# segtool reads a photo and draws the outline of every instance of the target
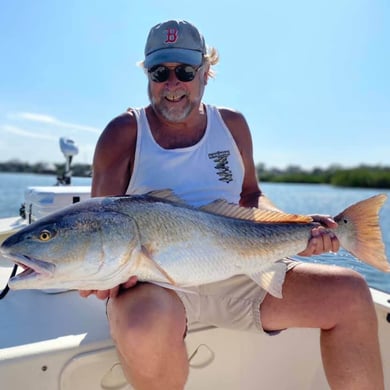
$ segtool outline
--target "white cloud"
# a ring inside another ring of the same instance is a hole
[[[51,125],[58,127],[89,132],[100,134],[101,130],[93,127],[72,123],[62,121],[52,116],[47,115],[43,114],[24,112],[16,113],[16,117],[19,118],[30,121]]]
[[[15,112],[5,114],[2,119],[0,114],[0,160],[4,161],[22,156],[26,158],[31,162],[43,160],[52,162],[58,161],[60,154],[60,148],[53,145],[58,145],[59,137],[64,135],[64,132],[71,136],[77,134],[77,138],[80,142],[78,161],[91,162],[97,140],[101,130],[96,128],[75,123],[70,123],[62,121],[52,116],[44,114],[28,112]]]
[[[42,114],[30,113],[26,112],[16,113],[15,117],[38,122],[52,124],[56,122],[56,119],[53,117],[48,115]]]
[[[4,126],[0,126],[0,130],[17,135],[30,138],[39,139],[52,140],[56,140],[59,138],[48,134],[44,134],[36,132],[32,132],[27,130],[22,129],[18,127],[10,125],[2,125]]]

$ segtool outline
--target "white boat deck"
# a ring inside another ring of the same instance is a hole
[[[20,217],[11,217],[7,218],[0,218],[0,243],[4,241],[5,239],[16,231],[27,225],[27,221],[23,219]]]
[[[37,290],[10,291],[0,303],[0,375],[2,388],[41,390],[110,389],[124,390],[131,389],[124,379],[109,332],[105,311],[105,303],[93,297],[82,299],[75,290],[51,295]],[[252,390],[261,388],[283,390],[324,390],[329,388],[325,380],[320,358],[318,330],[294,329],[286,331],[276,337],[272,337],[220,329],[195,327],[188,335],[187,342],[189,357],[197,350],[191,361],[190,377],[185,390],[213,390],[218,389],[233,390]],[[377,305],[387,385],[386,389],[390,389],[390,323],[386,320],[390,312],[389,294],[373,291]],[[4,285],[11,271],[10,267],[0,267],[0,282]]]
[[[10,291],[0,303],[0,389],[27,390],[128,390],[132,387],[126,383],[109,332],[105,311],[105,302],[93,297],[81,298],[76,290],[53,294],[32,290]],[[186,390],[256,390],[260,389],[285,390],[324,390],[329,389],[324,376],[319,349],[319,330],[290,329],[274,337],[198,326],[191,329],[186,339],[191,370]],[[379,331],[386,382],[386,390],[390,390],[390,295],[372,289],[379,322]],[[39,188],[29,190],[32,214],[39,216],[44,207],[49,211],[73,202],[74,190],[65,187]],[[10,234],[27,223],[19,217],[0,219],[0,243]],[[13,267],[2,259],[0,267],[0,290],[5,287]],[[87,188],[80,188],[78,198],[90,196]]]

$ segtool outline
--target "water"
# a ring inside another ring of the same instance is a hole
[[[263,183],[261,187],[264,193],[280,208],[288,212],[307,214],[326,214],[335,215],[351,204],[379,193],[387,193],[390,199],[390,191],[386,190],[341,188],[324,185],[291,184],[277,183]],[[18,215],[19,208],[23,201],[26,187],[31,186],[45,186],[52,185],[56,182],[56,178],[48,175],[20,174],[0,173],[0,218]],[[363,263],[359,262],[345,251],[341,250],[337,255],[331,254],[325,254],[310,258],[309,261],[323,263],[329,263],[352,268],[364,275],[370,286],[390,293],[390,274],[385,274]],[[380,215],[384,241],[388,258],[390,258],[390,200],[383,206]],[[91,178],[72,178],[72,185],[91,185]]]
[[[19,209],[24,200],[24,194],[27,187],[32,186],[50,186],[56,184],[56,177],[48,175],[29,174],[19,173],[21,174],[5,173],[0,172],[0,218],[19,215]],[[91,185],[91,178],[84,178],[72,177],[72,185]]]
[[[384,193],[388,195],[389,199],[382,208],[380,214],[380,222],[383,234],[383,240],[385,244],[387,257],[390,258],[390,190],[343,188],[326,185],[296,184],[276,183],[263,183],[261,186],[264,193],[274,202],[276,206],[287,212],[307,214],[326,214],[334,216],[350,205],[364,199],[380,193]],[[370,286],[383,291],[390,292],[390,273],[384,273],[358,261],[342,248],[337,255],[333,254],[323,254],[319,256],[310,257],[309,261],[328,264],[333,264],[351,268],[361,273],[366,278],[367,282]],[[306,257],[301,260],[308,260]]]

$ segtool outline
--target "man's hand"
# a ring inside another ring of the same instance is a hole
[[[311,215],[311,216],[315,222],[319,222],[320,226],[313,228],[311,232],[311,237],[305,250],[297,255],[303,256],[307,256],[318,255],[327,252],[332,252],[337,253],[340,247],[340,243],[336,235],[328,228],[335,228],[339,225],[329,216],[323,215]]]
[[[79,290],[79,292],[80,296],[86,298],[89,296],[94,294],[98,298],[102,300],[106,300],[108,298],[112,298],[116,297],[119,293],[120,290],[127,289],[132,287],[136,285],[137,281],[137,277],[135,276],[131,276],[128,280],[128,281],[111,289],[107,290]]]

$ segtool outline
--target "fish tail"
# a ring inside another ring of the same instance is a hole
[[[385,272],[390,272],[390,265],[387,258],[383,241],[379,220],[379,212],[388,197],[384,194],[380,194],[359,202],[349,207],[333,219],[339,224],[336,233],[340,241],[342,247],[359,259]],[[340,230],[340,234],[337,233]]]

